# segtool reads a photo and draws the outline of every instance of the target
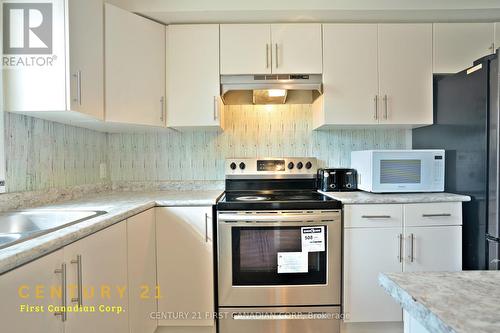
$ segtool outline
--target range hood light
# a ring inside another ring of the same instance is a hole
[[[272,89],[268,90],[268,96],[271,97],[282,97],[286,96],[286,90],[282,89]]]

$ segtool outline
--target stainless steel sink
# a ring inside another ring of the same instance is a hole
[[[0,214],[0,249],[10,246],[15,244],[68,226],[77,223],[93,218],[100,215],[108,213],[104,211],[92,211],[52,210],[39,210],[35,209],[31,210],[21,211],[12,213]]]

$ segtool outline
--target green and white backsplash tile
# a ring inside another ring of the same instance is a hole
[[[6,131],[7,185],[9,192],[26,191],[33,191],[50,188],[56,188],[88,184],[102,183],[99,173],[100,163],[107,163],[107,135],[103,133],[20,115],[5,113],[6,120],[5,127]]]
[[[312,118],[310,105],[246,106],[225,106],[225,128],[223,132],[197,130],[181,132],[170,130],[154,134],[108,134],[108,153],[109,168],[112,181],[122,181],[203,180],[222,180],[224,176],[224,159],[235,157],[275,156],[280,157],[291,156],[314,156],[318,158],[321,166],[336,167],[348,167],[350,163],[350,152],[354,150],[373,149],[404,149],[411,148],[410,131],[402,129],[339,129],[327,131],[312,131]]]

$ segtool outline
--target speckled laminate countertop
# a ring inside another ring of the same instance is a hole
[[[324,192],[320,191],[320,193],[324,194],[332,198],[340,201],[344,204],[394,204],[417,203],[451,202],[459,202],[470,201],[470,197],[468,196],[442,192],[438,193],[402,193],[378,194],[361,191],[347,192]]]
[[[500,271],[465,271],[463,272],[429,272],[407,273],[388,273],[379,275],[379,284],[416,320],[430,332],[437,333],[500,333]]]
[[[224,191],[219,190],[203,191],[196,190],[194,191],[165,191],[143,192],[116,192],[106,193],[70,201],[37,207],[43,209],[88,210],[105,211],[108,213],[32,239],[0,250],[0,274],[33,260],[93,233],[156,206],[213,206]]]

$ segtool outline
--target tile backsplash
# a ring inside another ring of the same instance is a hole
[[[180,132],[169,130],[164,133],[150,134],[109,134],[109,162],[112,181],[137,180],[222,180],[224,176],[224,159],[234,157],[277,156],[277,157],[312,156],[319,158],[320,166],[339,167],[348,167],[350,163],[350,152],[354,150],[371,149],[403,149],[411,147],[411,131],[402,129],[338,129],[327,131],[312,131],[312,123],[311,106],[307,104],[301,105],[277,105],[271,106],[235,105],[225,106],[225,130],[220,132],[212,131],[194,131]]]
[[[6,113],[6,126],[7,180],[10,192],[99,183],[107,181],[217,180],[224,179],[224,159],[234,157],[275,156],[317,156],[321,166],[340,167],[350,166],[350,151],[365,149],[402,149],[411,147],[411,131],[403,129],[337,129],[326,131],[312,131],[311,105],[305,104],[271,106],[233,105],[225,107],[225,131],[195,130],[182,132],[166,129],[160,133],[128,134],[107,134],[19,115]],[[99,165],[106,162],[109,179],[101,180],[99,176]]]
[[[98,183],[104,181],[99,178],[99,164],[107,162],[107,134],[21,115],[6,113],[5,118],[6,140],[7,188],[8,192],[31,191],[46,189]]]

